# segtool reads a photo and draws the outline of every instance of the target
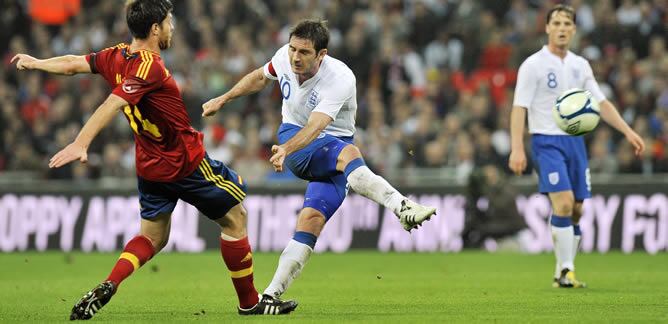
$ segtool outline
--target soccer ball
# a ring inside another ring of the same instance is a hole
[[[583,135],[594,130],[600,120],[600,110],[598,102],[592,96],[591,92],[580,89],[571,89],[566,91],[557,99],[553,109],[553,117],[560,129],[571,135]]]

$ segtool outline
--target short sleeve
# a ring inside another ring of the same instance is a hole
[[[345,103],[353,97],[355,93],[355,79],[351,80],[341,80],[333,82],[328,88],[327,92],[322,93],[320,101],[314,109],[313,112],[320,112],[326,114],[335,120],[339,112]]]
[[[265,64],[263,69],[265,77],[272,80],[278,80],[278,75],[285,71],[281,71],[285,65],[289,63],[288,52],[287,54],[288,48],[288,43],[282,47],[278,49],[272,58],[269,62]]]
[[[514,99],[513,106],[518,106],[526,108],[529,108],[534,98],[537,87],[537,82],[534,74],[531,70],[530,64],[528,61],[524,61],[521,65],[518,72],[517,82],[515,88]]]
[[[113,65],[109,62],[113,59],[113,55],[115,47],[111,47],[102,50],[98,52],[94,52],[87,55],[85,57],[90,67],[92,73],[99,74],[105,77],[109,72],[109,67]]]
[[[265,77],[272,80],[277,80],[277,74],[275,70],[271,61],[265,64],[263,69]]]
[[[599,102],[606,100],[605,96],[601,90],[593,74],[593,71],[589,63],[584,59],[585,80],[584,78],[584,89],[590,91],[595,99]]]
[[[146,94],[160,88],[164,81],[165,77],[164,70],[159,62],[155,62],[152,54],[145,51],[140,51],[138,56],[134,61],[123,82],[114,88],[112,93],[122,98],[132,105],[136,105],[142,98]]]

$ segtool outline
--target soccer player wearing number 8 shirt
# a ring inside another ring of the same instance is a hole
[[[522,174],[527,165],[523,142],[524,124],[528,112],[529,130],[532,142],[532,156],[536,166],[539,179],[539,192],[548,194],[552,207],[552,214],[550,221],[556,261],[553,287],[585,287],[584,283],[576,279],[574,262],[580,240],[581,234],[578,223],[581,216],[584,199],[591,197],[590,179],[587,156],[584,140],[581,136],[571,136],[559,129],[552,117],[552,108],[559,96],[565,91],[572,88],[581,88],[591,92],[594,99],[599,101],[602,119],[619,131],[623,133],[635,149],[638,156],[644,149],[643,140],[628,126],[611,103],[605,99],[593,75],[592,69],[586,60],[568,50],[569,43],[576,30],[575,13],[572,7],[558,4],[547,13],[546,32],[548,36],[548,44],[524,61],[519,69],[514,101],[511,117],[511,134],[512,148],[509,160],[509,167],[515,174]]]
[[[436,209],[418,204],[405,197],[381,177],[375,174],[366,166],[359,150],[352,142],[355,130],[356,98],[356,80],[351,70],[342,62],[327,55],[329,32],[323,21],[305,20],[295,25],[290,34],[289,43],[279,49],[268,63],[245,76],[230,91],[204,104],[204,116],[213,115],[229,100],[261,90],[273,80],[277,81],[283,98],[282,112],[283,122],[278,131],[279,144],[272,147],[273,155],[270,160],[276,171],[282,171],[284,163],[297,176],[308,181],[303,207],[298,216],[296,232],[281,255],[277,269],[271,282],[263,294],[277,298],[287,290],[294,278],[298,276],[311,255],[319,234],[346,197],[348,186],[355,191],[393,211],[404,229],[410,232],[436,213]]]
[[[246,212],[241,204],[246,194],[246,187],[241,177],[222,163],[207,157],[202,141],[202,134],[192,128],[176,83],[161,59],[160,51],[170,47],[172,32],[172,3],[167,0],[137,0],[128,2],[126,9],[127,23],[133,37],[132,44],[122,44],[83,56],[66,56],[38,60],[22,53],[13,58],[19,70],[32,69],[61,74],[99,73],[113,89],[111,94],[85,124],[75,140],[50,160],[49,167],[56,168],[76,160],[86,163],[88,146],[101,129],[107,125],[120,110],[126,117],[134,133],[136,145],[136,166],[141,214],[140,233],[128,242],[107,279],[83,296],[74,306],[70,315],[70,320],[89,319],[107,303],[116,292],[121,282],[146,263],[166,245],[170,230],[170,216],[179,198],[191,204],[222,227],[220,242],[222,257],[229,270],[239,301],[238,312],[243,315],[258,314],[283,314],[291,312],[298,305],[293,301],[283,301],[271,298],[261,298],[254,287],[252,255],[246,232]]]

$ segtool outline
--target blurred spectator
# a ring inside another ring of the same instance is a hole
[[[504,170],[509,148],[508,120],[518,63],[544,43],[545,12],[553,1],[424,1],[420,0],[358,1],[191,0],[174,2],[176,26],[172,49],[161,54],[178,84],[194,126],[204,130],[207,150],[214,157],[232,165],[250,184],[276,180],[293,181],[294,176],[273,174],[267,160],[281,116],[281,96],[275,87],[231,103],[219,117],[201,119],[201,103],[224,92],[250,70],[267,62],[278,48],[286,42],[291,24],[304,17],[321,17],[328,20],[331,30],[330,55],[344,61],[356,74],[358,85],[357,143],[363,148],[368,165],[386,176],[401,168],[442,168],[464,184],[472,171],[489,164]],[[0,65],[0,173],[12,170],[32,172],[38,177],[86,180],[101,177],[133,177],[134,156],[133,135],[121,114],[97,138],[88,163],[49,171],[45,166],[49,157],[69,141],[111,90],[98,77],[82,76],[67,78],[34,72],[18,73],[8,60],[19,51],[40,58],[69,53],[82,54],[130,40],[121,1],[39,0],[2,2],[0,14]],[[623,138],[603,126],[588,138],[592,172],[668,173],[668,9],[666,0],[571,1],[577,12],[578,37],[571,50],[588,58],[604,94],[619,107],[621,115],[647,140],[648,153],[639,161]],[[52,20],[35,13],[35,8],[55,8],[45,13],[59,18]]]

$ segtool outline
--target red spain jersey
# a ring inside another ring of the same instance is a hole
[[[129,44],[121,44],[86,56],[92,72],[101,74],[113,89],[112,93],[126,100],[130,104],[122,109],[133,131],[136,144],[136,168],[138,176],[151,181],[166,182],[178,180],[191,174],[199,165],[205,154],[201,133],[193,129],[176,82],[166,68],[159,54],[144,49],[131,54]]]

